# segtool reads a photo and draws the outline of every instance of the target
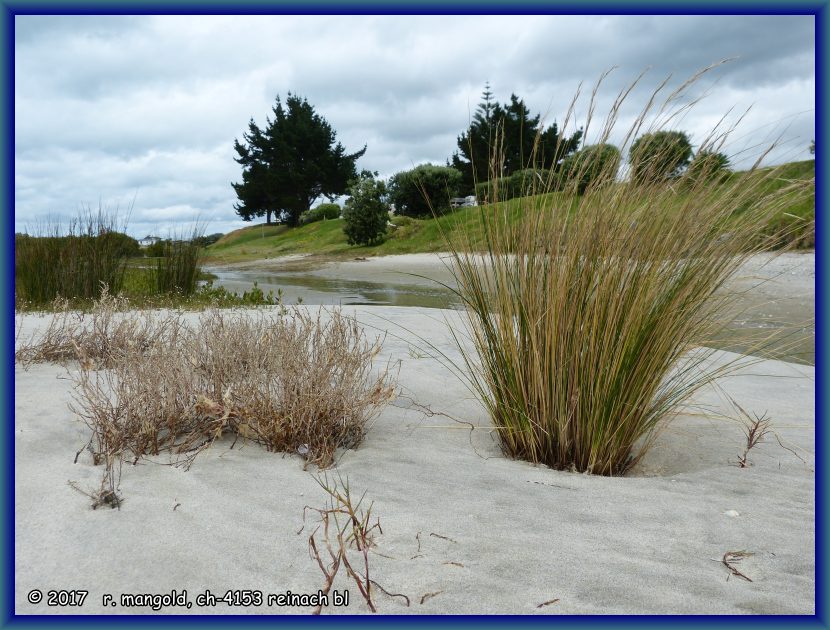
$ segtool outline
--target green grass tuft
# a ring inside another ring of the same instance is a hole
[[[488,410],[505,454],[555,468],[613,476],[627,472],[651,446],[656,434],[694,392],[724,372],[706,368],[712,352],[704,346],[728,324],[727,309],[735,296],[723,291],[724,283],[750,255],[791,240],[792,224],[771,230],[768,219],[808,201],[813,184],[788,177],[794,166],[737,173],[716,187],[701,178],[685,177],[633,183],[601,177],[581,195],[575,185],[560,193],[541,193],[504,206],[472,209],[476,224],[465,217],[444,233],[443,245],[450,250],[458,296],[466,306],[466,330],[453,332],[464,361],[456,368]],[[615,123],[613,111],[604,125],[599,144],[606,142]],[[633,138],[646,119],[640,118],[626,137]],[[713,134],[715,151],[726,136]]]

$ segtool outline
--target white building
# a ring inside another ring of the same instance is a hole
[[[473,207],[478,205],[475,195],[471,195],[466,197],[452,198],[450,201],[450,205],[452,208],[465,207]]]
[[[160,237],[152,236],[148,235],[138,241],[140,248],[146,248],[159,242],[161,239]]]

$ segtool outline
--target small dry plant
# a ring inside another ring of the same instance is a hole
[[[387,595],[402,598],[409,607],[410,601],[406,595],[389,593],[370,577],[369,552],[374,545],[374,535],[383,533],[379,519],[372,520],[372,503],[364,511],[361,507],[365,497],[365,493],[355,502],[348,481],[338,475],[337,480],[330,482],[327,476],[315,479],[328,495],[327,505],[323,508],[313,508],[306,506],[304,510],[304,520],[308,511],[316,512],[320,518],[320,523],[308,538],[310,555],[317,563],[325,578],[325,584],[321,590],[326,595],[330,592],[340,568],[344,567],[349,578],[354,581],[361,595],[371,611],[375,613],[377,609],[372,597],[372,585],[376,586]],[[312,613],[319,616],[322,607],[320,603]],[[357,556],[357,560],[348,558],[350,550]],[[317,540],[318,534],[322,540]]]
[[[121,469],[122,461],[119,455],[112,455],[107,457],[103,463],[104,467],[101,481],[97,490],[93,491],[86,491],[81,488],[74,482],[70,481],[69,486],[88,497],[92,501],[91,506],[93,510],[106,506],[115,509],[120,509],[123,499],[119,493],[119,485],[121,474]],[[97,461],[96,464],[103,462]]]
[[[143,351],[155,344],[170,344],[181,327],[181,316],[176,313],[158,315],[148,311],[138,312],[132,311],[129,301],[122,296],[113,296],[105,285],[101,290],[101,297],[95,301],[89,313],[71,310],[67,300],[58,297],[52,304],[54,311],[44,331],[30,335],[26,340],[16,339],[15,361],[27,369],[34,363],[49,362],[59,363],[83,359],[101,367],[109,367],[120,357],[138,350]]]
[[[251,439],[271,450],[301,454],[309,462],[324,468],[333,464],[336,449],[355,447],[363,438],[366,424],[395,393],[387,371],[372,375],[373,360],[380,349],[380,342],[369,343],[355,320],[335,310],[326,318],[296,310],[283,314],[211,311],[201,314],[194,326],[177,316],[157,320],[148,337],[165,343],[125,343],[115,353],[109,352],[108,370],[101,370],[97,361],[79,342],[74,344],[81,368],[72,374],[76,390],[72,408],[92,430],[92,449],[96,459],[107,462],[114,453],[132,461],[166,452],[172,453],[177,462],[189,466],[196,455],[225,434]]]
[[[752,465],[748,460],[749,452],[764,440],[767,435],[772,433],[771,420],[765,412],[761,417],[754,413],[751,415],[733,399],[730,399],[732,405],[740,416],[740,421],[746,440],[743,451],[738,457],[738,464],[740,468],[746,468]]]
[[[793,182],[770,193],[769,183],[777,179],[778,169],[758,169],[764,152],[749,171],[713,179],[698,170],[667,174],[661,167],[671,157],[661,154],[626,164],[600,158],[613,141],[624,150],[645,134],[671,129],[699,100],[690,91],[702,75],[697,75],[663,97],[668,80],[662,83],[627,130],[614,131],[622,107],[637,82],[619,93],[604,122],[592,120],[599,84],[591,96],[584,131],[599,130],[594,146],[578,154],[569,169],[562,169],[520,199],[477,207],[477,226],[446,231],[457,294],[466,306],[466,327],[453,333],[463,358],[456,370],[489,411],[505,454],[556,468],[606,475],[624,474],[653,443],[659,429],[695,391],[731,369],[709,370],[710,351],[704,347],[729,321],[725,314],[734,297],[723,285],[747,258],[782,237],[763,233],[768,219],[808,192],[811,182]],[[734,126],[723,122],[700,145],[699,152],[721,152]],[[561,127],[560,139],[574,122],[576,97]],[[498,182],[499,148],[493,150],[491,182]],[[526,156],[531,167],[536,156]]]

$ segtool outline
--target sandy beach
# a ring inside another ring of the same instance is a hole
[[[406,594],[411,604],[376,590],[374,598],[380,614],[810,614],[815,612],[815,367],[775,361],[754,361],[718,383],[722,390],[704,389],[660,437],[652,452],[625,478],[606,478],[556,471],[504,458],[491,434],[489,420],[464,386],[444,365],[420,351],[425,337],[456,359],[444,322],[459,326],[461,313],[434,309],[348,306],[370,335],[387,333],[378,363],[399,369],[399,395],[369,427],[364,441],[356,450],[341,451],[334,472],[348,478],[357,494],[364,492],[384,530],[370,556],[372,577],[389,592]],[[199,456],[189,471],[150,461],[124,467],[120,486],[124,501],[120,510],[90,509],[90,500],[67,483],[94,490],[101,476],[87,452],[72,460],[88,439],[88,429],[68,411],[73,389],[64,367],[47,364],[15,369],[15,613],[20,614],[155,614],[151,607],[122,607],[121,594],[187,592],[192,608],[163,607],[160,614],[308,614],[309,607],[196,605],[196,595],[244,588],[268,594],[318,592],[324,578],[307,548],[314,517],[303,520],[304,506],[323,507],[326,497],[299,456],[269,453],[257,444],[223,441]],[[775,433],[750,452],[748,469],[736,465],[746,439],[738,423],[717,417],[731,412],[723,391],[751,413],[769,415]],[[51,589],[82,589],[90,592],[82,607],[49,607],[44,598]],[[322,614],[369,613],[354,585],[341,576],[333,588],[350,591],[349,606],[327,606]],[[725,553],[750,552],[738,565],[749,581],[731,574],[722,561]],[[23,336],[45,324],[45,317],[22,315]],[[738,356],[720,350],[713,355],[713,367]],[[45,600],[33,605],[29,594],[37,588]],[[111,595],[117,605],[103,605],[104,595]],[[354,261],[365,269],[382,263]]]

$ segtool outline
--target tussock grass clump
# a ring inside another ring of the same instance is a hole
[[[729,320],[723,315],[733,297],[723,290],[724,282],[750,256],[784,235],[758,237],[767,221],[806,186],[804,182],[759,195],[768,179],[777,177],[777,169],[759,171],[760,157],[754,168],[720,186],[709,185],[705,176],[641,177],[634,181],[610,162],[613,171],[589,179],[576,172],[560,192],[551,194],[553,178],[520,203],[521,220],[512,220],[496,206],[479,208],[478,225],[448,239],[458,294],[466,306],[467,333],[455,333],[466,369],[461,371],[492,417],[502,449],[507,455],[554,467],[611,476],[625,473],[650,447],[657,432],[690,395],[719,374],[702,369],[711,352],[702,348]],[[695,103],[688,95],[696,76],[667,97],[661,106],[661,88],[627,131],[616,132],[616,117],[631,88],[619,94],[593,145],[615,144],[625,149],[641,134],[667,128]],[[718,128],[703,142],[702,149],[721,152],[731,129]],[[598,167],[587,159],[578,166],[585,171]],[[596,89],[587,110],[595,111]],[[572,120],[576,99],[564,123]],[[589,119],[585,132],[597,125]],[[492,163],[501,163],[496,150]]]
[[[100,207],[96,212],[89,209],[70,222],[66,229],[57,221],[48,222],[35,230],[35,235],[21,234],[15,235],[15,284],[16,302],[27,302],[37,305],[47,304],[59,297],[98,299],[105,285],[112,293],[119,293],[123,283],[128,255],[118,237],[119,231],[123,229],[116,213],[108,213]]]
[[[393,386],[387,372],[372,374],[372,362],[380,348],[380,342],[370,343],[354,320],[335,310],[326,318],[295,310],[279,314],[207,311],[191,326],[176,312],[151,319],[149,332],[138,327],[136,335],[98,359],[85,348],[99,349],[102,344],[74,342],[81,369],[73,373],[76,393],[73,409],[92,430],[92,449],[97,461],[112,461],[112,455],[134,460],[168,451],[188,467],[197,454],[226,433],[250,439],[273,451],[299,453],[309,462],[325,468],[333,463],[336,449],[354,447],[363,439],[366,424],[393,395]]]

